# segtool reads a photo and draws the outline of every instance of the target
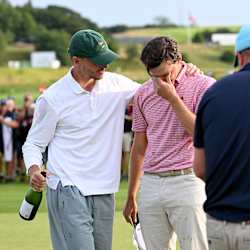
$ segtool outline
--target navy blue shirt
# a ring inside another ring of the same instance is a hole
[[[205,149],[205,174],[207,199],[204,205],[204,210],[210,215],[220,220],[236,222],[244,221],[250,219],[250,64],[247,64],[242,70],[226,77],[216,82],[204,95],[199,106],[196,120],[194,144],[195,147]]]

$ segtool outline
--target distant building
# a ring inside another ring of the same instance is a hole
[[[8,67],[14,69],[20,69],[21,67],[21,62],[17,60],[12,60],[8,61]]]
[[[36,68],[51,68],[56,69],[60,67],[60,65],[61,65],[59,60],[57,60],[56,55],[57,54],[53,51],[36,51],[31,53],[31,67]]]
[[[235,44],[237,34],[231,33],[213,33],[211,37],[212,42],[215,43],[216,43],[222,46],[234,46]]]

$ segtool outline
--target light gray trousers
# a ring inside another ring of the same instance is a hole
[[[160,177],[156,175],[151,175],[145,174],[141,179],[141,184],[139,202],[139,216],[143,235],[147,250],[171,250],[175,249],[173,238],[174,231],[175,232],[179,241],[181,250],[208,250],[206,230],[206,217],[202,205],[205,200],[205,194],[204,183],[193,174],[165,177]]]
[[[250,225],[243,222],[241,223],[235,223],[223,221],[218,220],[208,215],[207,224],[207,231],[209,247],[210,250],[250,250]]]
[[[101,195],[83,196],[76,186],[68,186],[62,187],[60,182],[56,190],[48,188],[47,193],[47,203],[51,237],[54,250],[112,250],[112,231],[114,212],[114,194],[109,194]]]

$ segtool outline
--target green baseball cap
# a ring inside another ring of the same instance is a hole
[[[113,60],[117,58],[118,56],[116,53],[109,49],[107,44],[103,36],[99,33],[93,30],[87,29],[85,30],[81,30],[75,33],[72,37],[69,44],[68,52],[70,56],[76,56],[82,58],[87,58],[92,62],[95,64],[100,65],[106,65],[110,64]]]

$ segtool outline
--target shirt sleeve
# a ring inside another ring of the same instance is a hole
[[[197,113],[199,104],[205,92],[214,84],[216,80],[213,78],[209,77],[205,77],[204,80],[205,81],[200,82],[202,83],[198,85],[196,92],[196,96],[193,106],[194,104],[194,112]]]
[[[42,166],[42,153],[44,153],[48,145],[54,136],[54,135],[58,120],[58,115],[52,107],[48,103],[45,98],[42,97],[37,100],[35,110],[33,121],[30,129],[25,143],[22,148],[23,152],[24,160],[27,171],[33,165]]]
[[[142,85],[132,80],[125,76],[121,75],[119,75],[118,78],[119,83],[121,87],[121,89],[125,96],[126,104],[128,104],[131,99],[132,99],[136,92],[139,88]]]
[[[138,91],[134,97],[133,100],[133,105],[132,122],[133,120],[132,130],[135,132],[145,132],[147,128],[147,123],[145,117],[143,113],[142,106],[142,96],[140,93],[140,91]]]

